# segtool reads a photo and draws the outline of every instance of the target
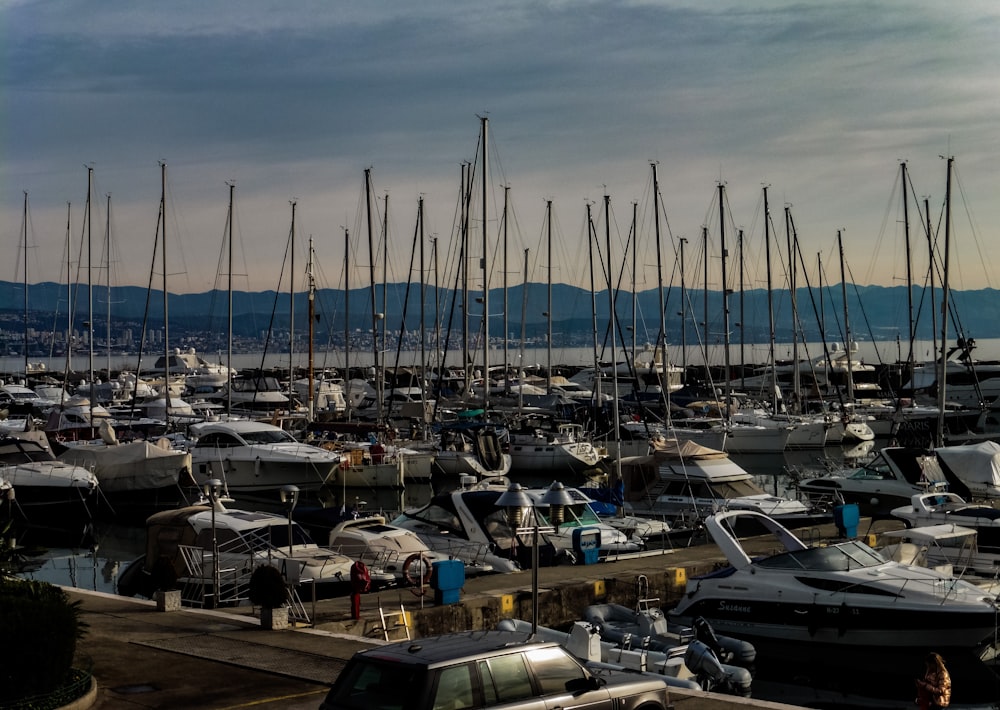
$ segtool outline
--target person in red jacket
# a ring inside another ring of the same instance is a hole
[[[370,587],[370,574],[365,564],[360,560],[353,563],[350,569],[351,591],[351,611],[352,619],[356,620],[360,619],[360,608],[361,594],[368,592]]]

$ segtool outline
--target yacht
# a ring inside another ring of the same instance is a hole
[[[447,555],[433,550],[413,531],[390,524],[383,515],[370,515],[355,518],[350,517],[338,523],[329,531],[328,547],[354,559],[360,559],[370,568],[375,567],[393,574],[399,586],[419,586],[427,583],[434,562],[450,559]],[[466,574],[493,571],[486,566],[466,566]]]
[[[167,584],[181,587],[185,600],[195,603],[211,592],[217,570],[220,585],[219,601],[240,602],[253,569],[266,563],[281,569],[289,581],[313,585],[319,598],[350,592],[350,570],[353,560],[345,554],[317,545],[302,527],[281,515],[228,508],[218,501],[213,505],[194,505],[156,513],[147,519],[145,554],[132,562],[119,579],[118,592],[126,596],[151,596],[151,592]],[[396,577],[379,569],[369,569],[375,588],[391,585]],[[215,547],[218,546],[218,571],[215,560]]]
[[[560,423],[553,428],[546,422],[536,418],[524,418],[518,427],[510,429],[510,444],[511,470],[517,474],[536,474],[542,472],[562,477],[578,476],[594,469],[600,465],[602,458],[600,452],[586,436],[582,425],[573,423]]]
[[[793,472],[798,490],[816,504],[848,503],[858,505],[860,515],[881,518],[889,517],[893,509],[906,503],[916,493],[947,490],[948,480],[934,460],[923,451],[896,447],[887,447],[880,450],[873,459],[859,466],[828,475],[802,478]]]
[[[898,562],[932,568],[941,572],[959,577],[982,588],[994,598],[1000,596],[1000,549],[985,550],[978,545],[978,533],[976,529],[949,522],[883,532],[880,537],[881,547],[880,552],[885,556]]]
[[[198,438],[191,450],[192,470],[196,484],[201,486],[211,479],[220,479],[232,494],[260,497],[271,502],[278,500],[278,492],[284,485],[295,485],[302,491],[317,491],[332,478],[345,459],[341,454],[298,441],[280,427],[262,422],[244,420],[207,422],[190,425],[189,432]]]
[[[466,474],[481,478],[506,475],[511,471],[512,457],[508,451],[509,437],[505,428],[499,425],[485,422],[463,422],[459,421],[442,427],[439,434],[439,442],[435,455],[433,466],[435,473],[458,480]]]
[[[665,440],[649,455],[622,459],[621,464],[625,487],[625,511],[631,514],[680,520],[700,520],[720,509],[749,510],[767,514],[794,528],[831,521],[830,513],[816,506],[782,496],[765,492],[754,480],[753,476],[731,459],[727,453],[704,447],[689,441]]]
[[[1000,509],[984,503],[970,503],[955,492],[943,492],[917,494],[912,496],[910,504],[894,509],[892,513],[893,517],[903,520],[908,527],[919,527],[931,525],[950,524],[973,529],[978,534],[978,544],[981,551],[996,555],[1000,566]]]
[[[835,647],[845,652],[886,654],[909,650],[982,650],[995,638],[997,603],[975,586],[933,570],[891,562],[857,539],[818,547],[809,547],[773,518],[754,512],[730,511],[711,515],[705,522],[708,533],[724,554],[730,566],[687,581],[686,591],[669,616],[684,624],[702,616],[719,632],[758,644],[770,645]],[[731,528],[742,517],[754,518],[760,526],[774,536],[782,551],[752,560]]]
[[[433,549],[465,560],[471,551],[473,558],[492,565],[497,571],[511,571],[530,567],[533,550],[533,536],[523,522],[512,524],[508,516],[512,513],[496,503],[510,485],[509,480],[493,478],[468,484],[459,489],[435,495],[428,504],[405,511],[391,523],[414,531]],[[590,499],[574,488],[565,488],[575,503],[545,515],[538,509],[539,540],[538,559],[541,566],[576,561],[576,540],[585,532],[600,532],[599,556],[636,552],[641,549],[641,544],[602,522],[590,506]],[[533,520],[531,506],[513,512],[520,522]],[[546,491],[539,489],[524,489],[529,497],[540,498]],[[477,547],[483,557],[475,557]]]
[[[85,468],[58,460],[54,455],[43,432],[27,431],[0,437],[0,478],[17,492],[11,508],[15,517],[23,517],[29,525],[41,528],[72,530],[91,522],[98,499],[98,481],[95,475]]]

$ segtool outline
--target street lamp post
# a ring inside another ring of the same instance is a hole
[[[299,494],[299,488],[292,484],[286,484],[280,490],[280,500],[285,506],[287,512],[288,524],[288,552],[289,558],[293,558],[293,529],[292,512],[296,505]]]
[[[219,505],[219,496],[222,485],[221,480],[214,478],[205,482],[203,486],[203,492],[209,502],[211,510],[213,586],[214,607],[219,607],[221,580],[219,561],[219,550],[216,523],[216,510]]]
[[[507,490],[497,500],[496,504],[506,509],[509,523],[515,535],[526,532],[532,532],[532,622],[531,633],[532,637],[536,636],[538,623],[538,579],[539,557],[539,532],[554,532],[553,526],[539,526],[539,516],[542,509],[554,510],[573,503],[573,500],[561,482],[553,482],[541,497],[536,500],[531,496],[517,483],[511,483]],[[531,527],[521,527],[525,508],[531,509]]]

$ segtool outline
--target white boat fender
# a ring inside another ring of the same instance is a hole
[[[697,640],[693,640],[688,643],[685,655],[685,664],[696,676],[700,680],[703,687],[708,690],[722,686],[727,692],[744,697],[749,697],[751,693],[752,676],[747,669],[721,663],[711,649],[705,644]]]

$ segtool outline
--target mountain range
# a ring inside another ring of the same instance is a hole
[[[905,287],[858,286],[847,284],[846,308],[853,340],[907,340],[909,311]],[[605,332],[611,307],[607,291],[595,293],[562,283],[551,286],[553,344],[592,341],[594,328]],[[492,288],[489,294],[490,334],[502,336],[505,312],[510,336],[517,340],[523,331],[527,338],[545,337],[548,327],[548,285],[535,283],[517,286],[509,287],[505,304],[501,290]],[[664,308],[668,342],[680,342],[681,312],[686,318],[688,344],[698,343],[697,329],[708,319],[708,343],[723,342],[723,299],[720,291],[686,290],[687,309],[681,307],[681,288],[664,289]],[[1000,290],[950,291],[949,341],[959,337],[1000,338]],[[291,310],[289,293],[238,291],[232,296],[234,333],[259,337],[263,332],[288,330]],[[171,332],[226,331],[228,297],[223,290],[170,295],[168,302]],[[806,340],[818,340],[821,321],[829,341],[844,340],[844,300],[840,284],[824,287],[822,300],[817,289],[797,289],[795,311]],[[343,290],[325,289],[316,292],[317,339],[324,332],[367,331],[372,327],[371,290],[351,289],[346,302],[351,308],[349,323],[344,321],[345,299]],[[768,342],[767,290],[757,289],[728,294],[730,342]],[[146,323],[149,328],[163,327],[163,292],[125,286],[110,288],[111,318],[114,325]],[[656,289],[649,290],[633,294],[619,290],[617,297],[618,326],[621,333],[636,332],[638,342],[656,342],[660,307]],[[419,287],[400,283],[376,288],[376,302],[384,314],[388,331],[400,330],[405,318],[405,330],[417,332],[420,328]],[[49,282],[28,285],[29,323],[48,328],[66,328],[67,286]],[[440,328],[461,331],[461,298],[451,299],[452,291],[425,286],[424,328],[434,328],[435,303],[440,304]],[[0,280],[0,316],[7,331],[22,329],[24,306],[24,284]],[[917,339],[929,340],[942,324],[932,322],[929,289],[914,287],[912,300]],[[788,290],[772,292],[776,342],[791,341],[793,307]],[[93,287],[93,316],[96,326],[107,321],[108,288]],[[73,290],[76,330],[87,320],[87,288],[82,284]],[[296,293],[294,303],[295,329],[305,331],[308,318],[307,293]],[[480,291],[469,295],[470,330],[479,330],[483,304]],[[940,288],[935,295],[940,313]]]

